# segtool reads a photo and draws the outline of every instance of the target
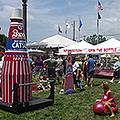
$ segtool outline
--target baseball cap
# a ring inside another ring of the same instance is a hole
[[[119,59],[116,55],[114,58],[115,60],[119,60]]]

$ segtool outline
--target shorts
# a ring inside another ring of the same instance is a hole
[[[33,70],[38,72],[40,69],[43,69],[43,67],[35,67]]]
[[[120,70],[118,71],[114,71],[114,77],[116,77],[116,75],[119,79],[120,77]]]
[[[51,78],[49,77],[55,78],[56,76],[55,72],[55,68],[48,68],[47,71],[47,78]]]
[[[60,70],[57,70],[56,72],[56,76],[61,76],[62,78],[62,72],[64,71]]]
[[[94,78],[94,70],[92,70],[86,73],[87,77],[87,78],[91,79],[89,78]]]
[[[83,73],[86,81],[87,78],[87,74],[89,74],[87,72],[89,71],[87,71]]]
[[[74,84],[77,84],[76,77],[77,76],[73,74],[73,80]]]

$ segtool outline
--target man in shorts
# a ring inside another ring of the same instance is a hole
[[[85,87],[88,87],[89,79],[91,79],[91,87],[93,87],[94,73],[94,68],[96,63],[94,59],[92,58],[92,54],[89,54],[89,59],[85,62],[87,62],[87,66],[88,70],[87,74],[87,78]]]

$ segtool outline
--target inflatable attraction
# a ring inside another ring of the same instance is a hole
[[[98,102],[93,105],[93,110],[95,115],[99,115],[102,116],[110,114],[110,112],[106,109],[105,105],[101,102]],[[112,109],[115,114],[116,113],[118,112],[118,107],[117,106],[113,108],[112,106]]]

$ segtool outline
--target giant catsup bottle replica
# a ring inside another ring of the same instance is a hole
[[[70,94],[75,92],[74,89],[73,76],[72,62],[72,56],[71,51],[68,51],[68,54],[66,68],[66,74],[64,88],[64,95]]]
[[[31,72],[29,60],[29,57],[26,46],[25,34],[24,33],[23,20],[21,16],[22,16],[21,11],[21,9],[12,9],[12,14],[10,27],[9,32],[6,49],[5,53],[4,60],[2,68],[2,88],[1,86],[2,94],[2,100],[3,102],[12,103],[13,101],[13,94],[14,96],[13,87],[14,83],[22,84],[26,83],[30,83],[32,79],[31,76]],[[23,86],[19,88],[18,89],[18,102],[23,102],[31,100],[32,95],[31,91],[31,87],[29,86]]]

